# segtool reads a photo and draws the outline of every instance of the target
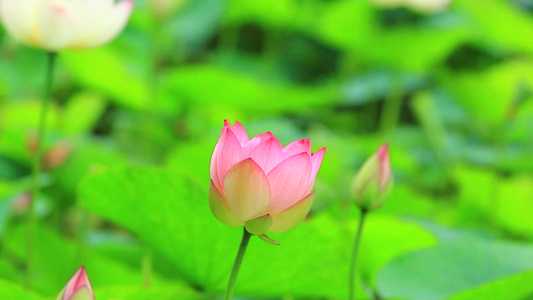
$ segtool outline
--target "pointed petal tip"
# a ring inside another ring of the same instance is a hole
[[[310,155],[312,156],[312,157],[316,155],[323,155],[326,151],[326,147],[323,147],[319,149]]]
[[[388,143],[383,143],[385,144],[382,144],[378,150],[378,152],[380,155],[384,155],[384,154],[388,153],[389,148]]]
[[[124,5],[127,5],[133,8],[135,4],[133,0],[125,0],[122,2],[126,4]]]
[[[84,266],[81,266],[70,279],[63,290],[60,295],[62,299],[70,300],[76,295],[80,293],[86,293],[86,296],[91,298],[89,299],[94,299],[94,295],[92,287],[85,268]]]
[[[272,239],[265,234],[261,234],[263,235],[258,235],[259,238],[264,241],[271,244],[278,246],[281,244],[276,241]]]
[[[116,3],[117,7],[122,10],[126,12],[125,13],[129,15],[132,12],[135,5],[134,1],[132,0],[123,0],[121,1]]]
[[[389,152],[389,148],[387,143],[385,143],[381,145],[377,152],[379,160],[383,163],[383,162],[388,161]]]

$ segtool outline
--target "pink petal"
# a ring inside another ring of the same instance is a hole
[[[265,140],[258,145],[249,153],[249,157],[255,160],[267,175],[282,159],[282,146],[280,142],[274,137]]]
[[[284,158],[287,158],[296,154],[302,153],[304,152],[310,155],[311,153],[310,139],[302,139],[293,142],[289,144],[284,148],[283,149],[283,154]]]
[[[379,183],[381,189],[383,189],[389,180],[391,176],[391,172],[390,159],[388,150],[388,146],[387,144],[383,144],[378,150],[377,155],[378,153],[379,165]]]
[[[82,265],[74,275],[68,282],[65,288],[64,294],[63,295],[63,299],[71,299],[74,294],[80,289],[84,287],[85,287],[89,290],[90,294],[94,297],[94,295],[88,276],[84,267]]]
[[[241,145],[238,139],[232,131],[225,127],[222,134],[219,144],[220,144],[219,149],[215,149],[216,153],[213,154],[216,165],[216,174],[212,174],[211,176],[216,175],[216,177],[212,177],[216,187],[220,191],[224,194],[223,184],[225,175],[231,167],[243,159],[243,155]]]
[[[275,139],[275,138],[271,132],[267,132],[263,134],[259,134],[251,139],[244,147],[244,152],[245,156],[250,157],[250,153],[259,145],[265,141],[269,139]]]
[[[301,199],[310,190],[310,178],[312,170],[312,166],[310,156],[305,152],[290,157],[286,159],[279,164],[268,174],[268,178],[271,188],[272,199],[269,211],[271,214],[275,214],[286,209]]]
[[[227,173],[225,177],[224,184],[226,199],[231,209],[240,220],[247,221],[266,214],[270,203],[270,186],[266,175],[256,162],[249,158],[234,165]]]
[[[323,147],[311,155],[312,169],[312,173],[310,178],[311,184],[312,186],[319,170],[325,154],[326,149],[327,148]]]
[[[225,128],[226,126],[230,128],[238,139],[242,147],[243,146],[250,140],[246,131],[244,127],[237,121],[235,123],[234,127],[232,128],[230,123],[228,122],[230,121],[225,120]]]
[[[225,134],[226,129],[225,126],[222,130],[222,131],[221,135],[213,151],[210,163],[210,177],[214,183],[217,188],[220,189],[221,185],[218,175],[217,166],[218,166],[217,162],[220,151],[222,147],[223,142]]]

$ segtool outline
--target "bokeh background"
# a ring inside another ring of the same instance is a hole
[[[109,46],[89,51],[60,53],[43,161],[46,172],[39,179],[44,192],[36,202],[39,219],[33,292],[23,292],[26,224],[25,215],[29,201],[30,167],[43,82],[46,54],[17,44],[0,27],[0,293],[3,299],[52,299],[81,264],[85,264],[98,299],[215,299],[223,293],[242,229],[225,227],[211,215],[207,203],[210,156],[225,120],[241,122],[252,136],[270,130],[285,144],[299,138],[311,138],[313,149],[328,147],[316,184],[315,202],[307,221],[289,232],[270,235],[282,245],[277,247],[253,238],[236,286],[239,299],[346,299],[349,255],[358,215],[352,200],[351,182],[360,165],[384,142],[388,142],[396,185],[386,205],[370,215],[364,234],[359,268],[358,296],[363,299],[533,299],[533,30],[533,0],[458,0],[434,12],[415,3],[444,2],[439,0],[411,1],[329,0],[139,0],[126,31]]]

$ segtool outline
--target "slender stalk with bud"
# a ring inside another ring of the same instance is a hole
[[[363,230],[367,215],[371,211],[381,207],[386,200],[393,186],[393,180],[390,163],[388,145],[384,144],[369,158],[365,162],[358,172],[353,182],[354,200],[360,211],[360,215],[352,252],[349,274],[349,279],[348,283],[349,287],[349,295],[348,299],[355,300],[356,272],[358,253],[360,247]]]

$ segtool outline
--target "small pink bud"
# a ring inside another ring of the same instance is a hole
[[[385,201],[389,194],[393,184],[393,181],[387,144],[383,144],[372,156],[367,159],[357,174],[354,180],[355,201],[357,205],[363,209],[371,210],[380,207]]]
[[[309,211],[313,201],[314,192],[312,188],[323,159],[325,147],[312,154],[309,138],[295,141],[284,147],[274,135],[269,132],[258,135],[250,139],[244,127],[238,122],[233,126],[226,120],[221,136],[213,152],[210,169],[211,179],[209,190],[209,201],[212,212],[219,221],[229,226],[245,226],[250,233],[261,236],[266,232],[280,232],[288,230],[303,221]]]
[[[94,294],[87,274],[83,265],[78,270],[70,280],[58,296],[56,300],[94,300]]]

